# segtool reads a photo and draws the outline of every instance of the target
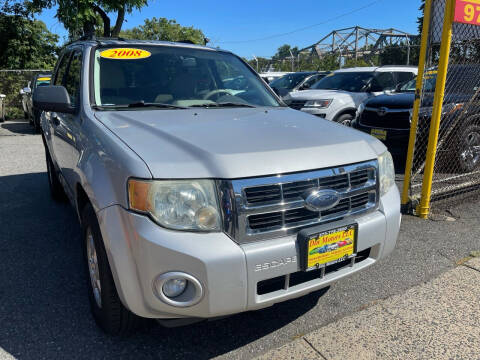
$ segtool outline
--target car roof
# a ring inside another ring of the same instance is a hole
[[[172,46],[186,48],[190,48],[206,50],[210,51],[231,53],[230,51],[212,47],[184,42],[157,41],[153,40],[137,40],[133,39],[113,38],[94,38],[96,39],[80,40],[74,41],[68,44],[67,47],[71,47],[80,44],[84,44],[91,47],[96,46],[130,46],[134,45],[161,46]]]

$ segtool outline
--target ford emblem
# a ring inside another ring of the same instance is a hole
[[[315,211],[323,211],[334,207],[338,204],[340,200],[340,196],[338,192],[334,190],[324,189],[326,190],[315,189],[306,192],[303,196],[305,201],[305,206],[308,210]]]
[[[389,110],[387,107],[381,107],[377,110],[377,114],[382,117],[386,115]]]

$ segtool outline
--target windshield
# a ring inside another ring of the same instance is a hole
[[[140,107],[141,104],[152,106],[170,104],[169,108],[178,109],[195,106],[212,107],[227,106],[282,106],[258,78],[242,61],[232,54],[215,51],[168,46],[144,46],[138,45],[131,48],[100,48],[95,51],[94,88],[96,106],[115,107],[134,105],[130,108]]]
[[[338,90],[342,90],[352,92],[358,92],[362,91],[365,87],[372,79],[374,75],[374,72],[339,72],[328,75],[312,86],[311,89],[321,89]]]
[[[433,92],[435,91],[436,79],[436,71],[429,71],[425,73],[424,90],[426,92]],[[417,78],[415,76],[415,78],[405,83],[405,84],[400,86],[399,92],[415,92],[416,88],[416,82]]]
[[[282,77],[271,82],[270,84],[272,88],[283,89],[291,90],[295,87],[302,81],[311,74],[309,73],[296,73],[292,74],[289,74]]]

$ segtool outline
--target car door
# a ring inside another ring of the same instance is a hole
[[[75,181],[75,170],[76,164],[74,160],[74,152],[77,152],[77,137],[79,132],[80,114],[79,110],[81,101],[80,97],[82,60],[83,54],[82,48],[77,48],[72,51],[65,74],[63,78],[63,85],[66,89],[70,98],[70,104],[76,110],[72,113],[57,113],[57,130],[56,137],[58,140],[58,145],[61,149],[62,157],[60,165],[64,179],[68,185],[68,189],[73,195],[73,188]]]
[[[71,140],[68,129],[68,125],[69,119],[74,115],[70,114],[57,112],[51,112],[48,117],[49,119],[49,127],[51,130],[51,142],[53,149],[53,156],[58,168],[60,172],[59,180],[65,185],[69,184],[67,179],[71,178],[72,174],[72,169],[70,168],[71,160]],[[69,66],[72,55],[72,51],[68,51],[63,56],[60,63],[54,78],[53,85],[66,87],[66,79]],[[68,196],[72,194],[70,186],[64,186]]]

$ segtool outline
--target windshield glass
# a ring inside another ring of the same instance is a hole
[[[424,90],[426,92],[435,92],[436,76],[437,75],[436,71],[429,71],[425,73]],[[399,91],[402,92],[415,92],[416,88],[416,78],[417,80],[416,76],[415,78],[409,81],[400,87]]]
[[[338,90],[342,90],[352,92],[358,92],[362,91],[367,84],[371,81],[374,75],[374,72],[339,72],[328,75],[312,86],[311,89],[321,89]]]
[[[151,105],[158,104],[166,104],[175,105],[167,108],[181,108],[194,106],[217,107],[227,104],[231,106],[281,106],[276,99],[258,78],[242,61],[232,54],[215,51],[169,46],[147,46],[137,45],[129,48],[101,48],[96,50],[94,70],[94,91],[96,105],[108,107],[135,105],[142,103]]]
[[[291,90],[307,77],[311,74],[309,73],[295,73],[293,74],[289,74],[282,77],[271,82],[270,84],[272,88],[283,89]]]

